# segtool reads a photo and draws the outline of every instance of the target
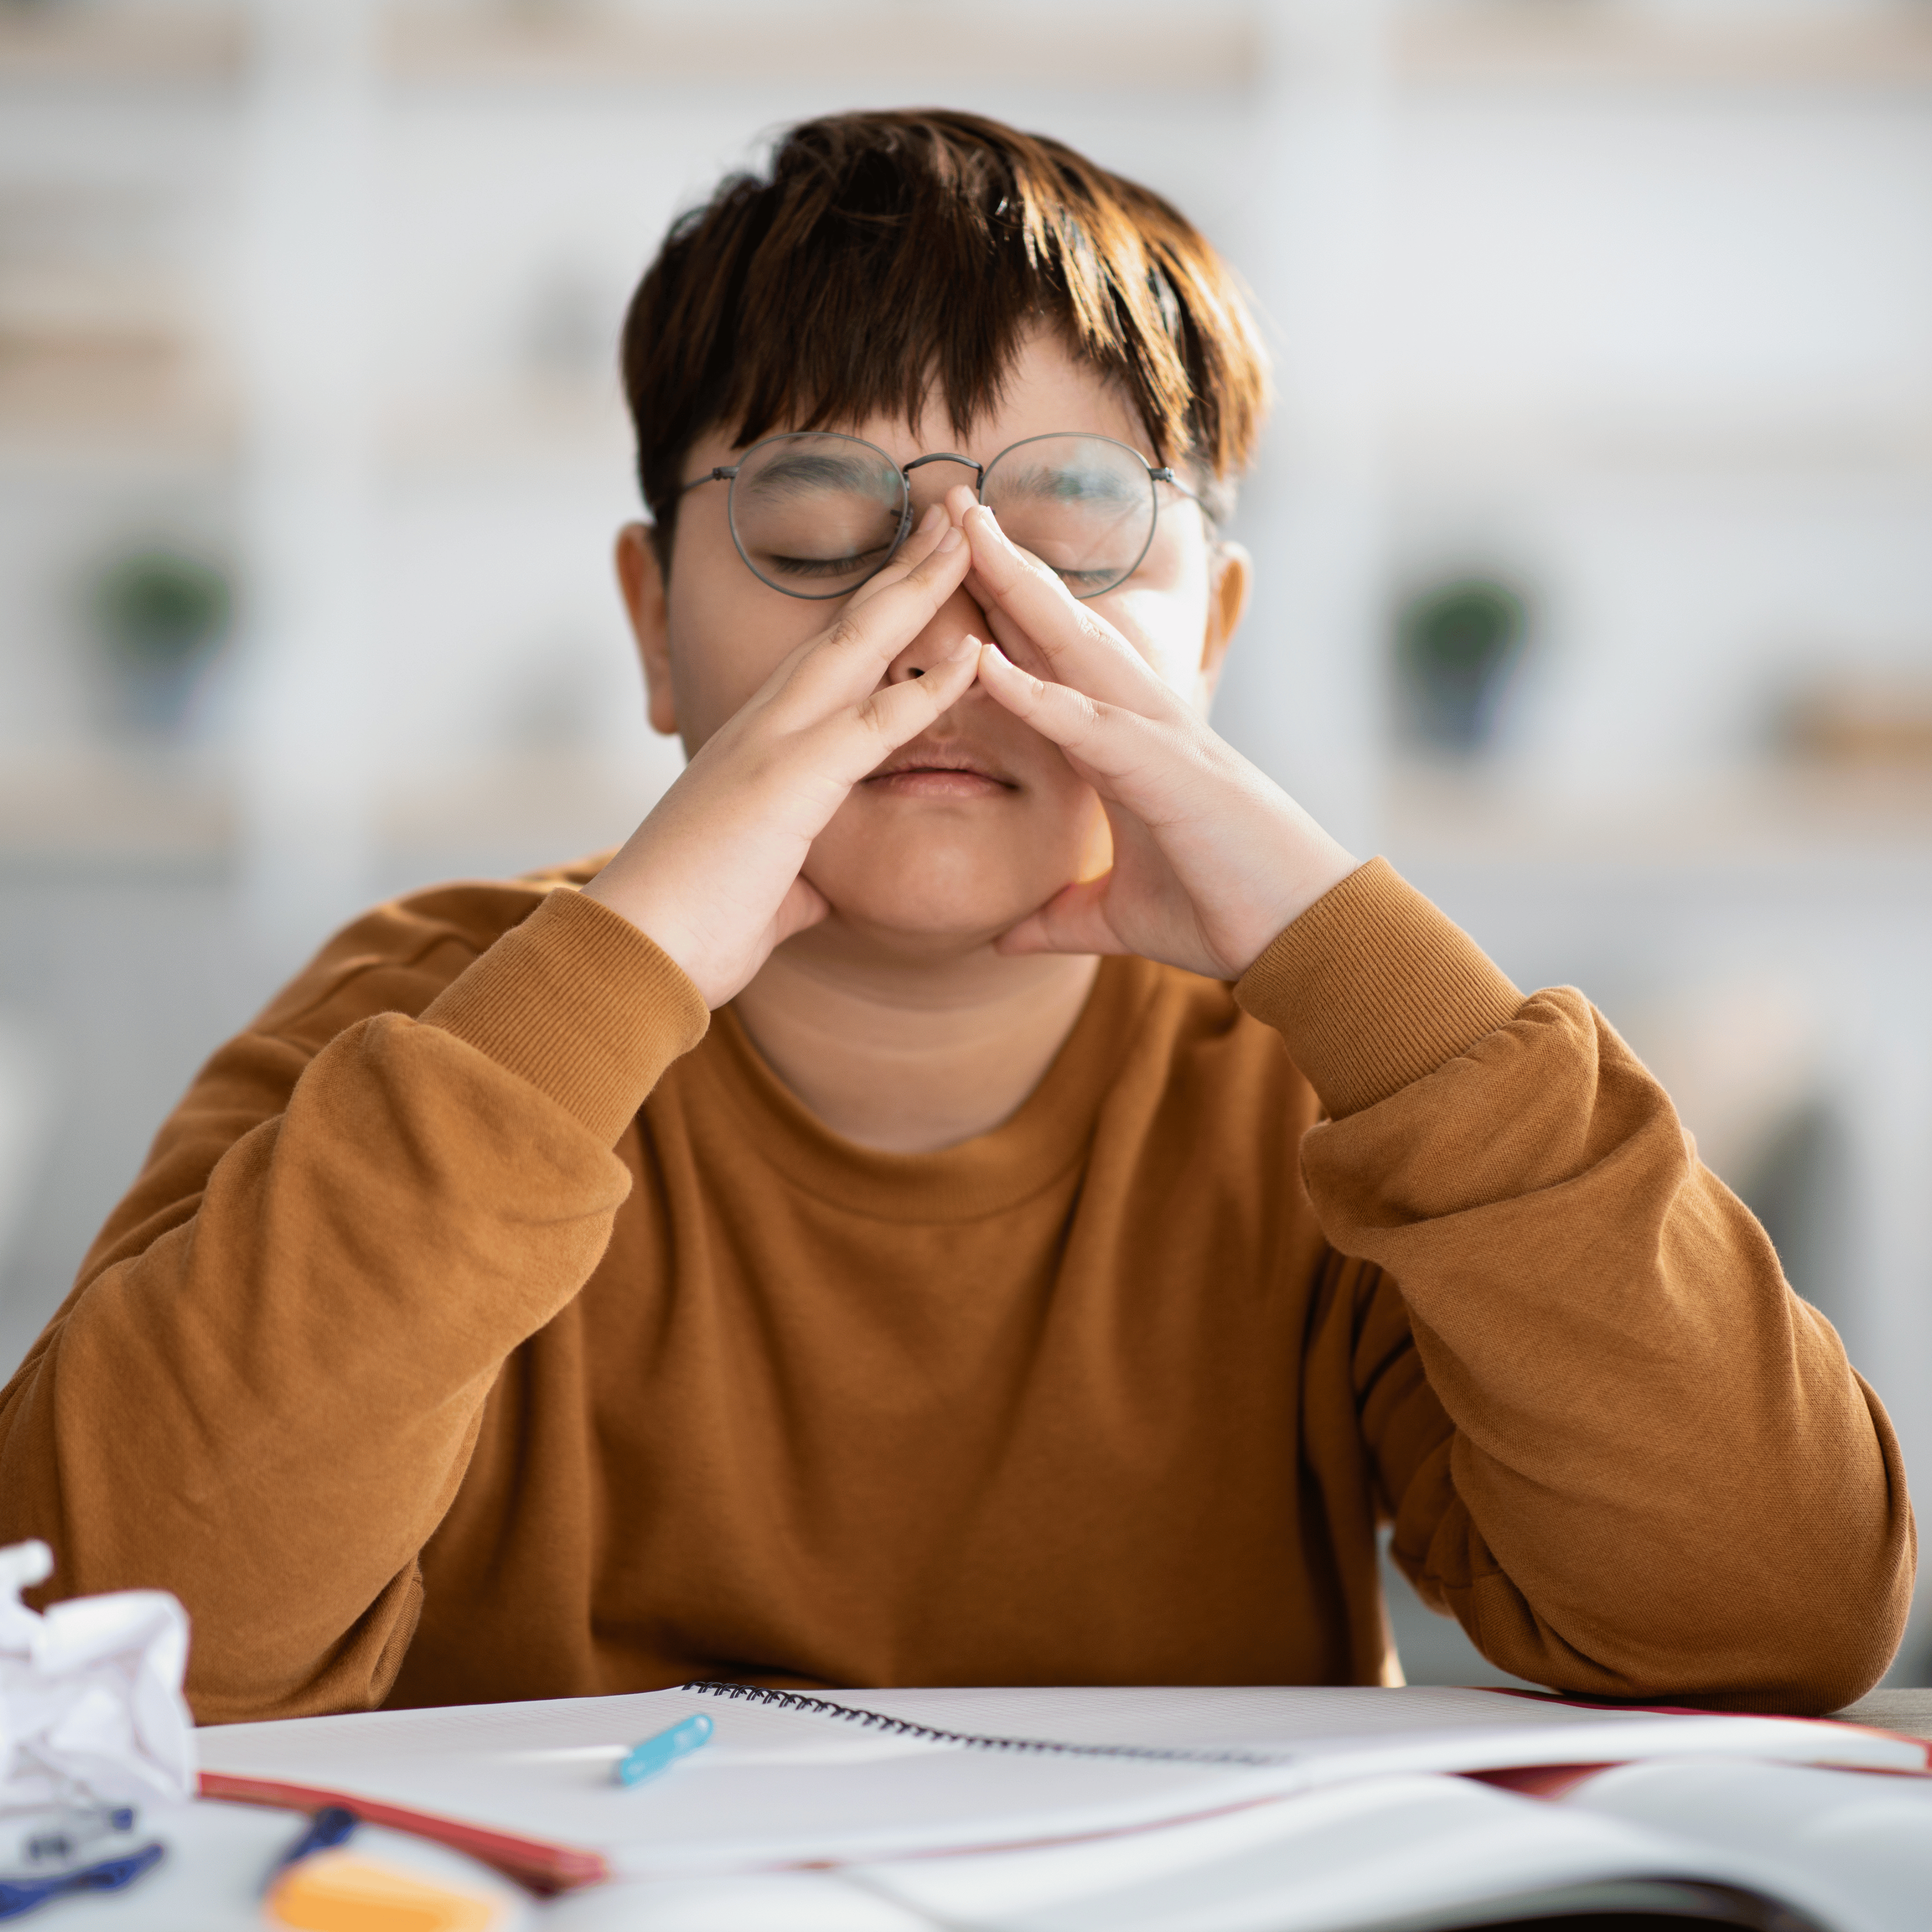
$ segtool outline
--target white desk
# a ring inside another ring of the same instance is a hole
[[[289,1814],[242,1806],[208,1804],[194,1807],[191,1824],[182,1820],[168,1834],[176,1841],[176,1856],[124,1894],[64,1900],[46,1912],[46,1932],[260,1932],[257,1895],[262,1874],[299,1826]],[[1834,1715],[1840,1719],[1932,1740],[1932,1689],[1878,1691]],[[476,1879],[478,1869],[436,1846],[367,1826],[358,1841],[370,1854],[456,1881]],[[554,1915],[558,1932],[589,1931],[629,1922],[620,1888],[599,1888],[574,1897],[572,1911]],[[796,1923],[826,1924],[811,1898],[801,1896]],[[899,1932],[905,1922],[883,1907],[872,1932]],[[842,1894],[828,1898],[824,1912],[852,1903]],[[520,1932],[530,1923],[519,1911],[512,1925]]]

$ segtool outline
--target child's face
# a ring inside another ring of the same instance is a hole
[[[833,908],[835,928],[899,951],[940,953],[987,942],[1072,880],[1106,868],[1108,842],[1096,798],[1054,748],[974,686],[933,728],[885,761],[881,772],[856,786],[814,844],[805,873]],[[620,566],[650,682],[651,722],[694,752],[760,687],[784,656],[833,622],[844,602],[802,600],[769,587],[742,560],[730,536],[725,484],[692,489],[680,502],[669,585],[662,585],[637,526],[620,541]],[[1170,686],[1205,711],[1224,650],[1246,598],[1246,559],[1235,547],[1215,544],[1200,509],[1164,490],[1156,546],[1161,565],[1093,599],[1089,607],[1120,632]],[[1144,431],[1127,402],[1044,333],[1022,353],[999,406],[976,424],[962,448],[942,409],[914,428],[886,417],[838,427],[878,446],[901,464],[934,451],[956,450],[983,464],[1021,440],[1060,432],[1090,431],[1152,455]],[[969,580],[891,667],[896,680],[966,633],[995,635]],[[914,518],[973,476],[958,465],[933,464],[912,472]],[[692,448],[683,467],[687,481],[733,461],[740,452],[716,436]],[[835,931],[792,942],[836,943]],[[1021,640],[1008,652],[1032,669]]]

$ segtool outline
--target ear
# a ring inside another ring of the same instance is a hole
[[[1216,543],[1211,558],[1208,617],[1198,674],[1201,706],[1204,712],[1215,692],[1228,648],[1246,610],[1252,586],[1252,557],[1244,546],[1230,541]]]
[[[654,730],[664,735],[676,735],[678,730],[668,640],[668,602],[664,578],[650,526],[633,522],[620,530],[615,547],[616,572],[646,681],[648,720]]]

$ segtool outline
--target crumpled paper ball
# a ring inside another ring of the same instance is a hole
[[[19,1593],[52,1574],[53,1557],[45,1543],[32,1541],[0,1549],[0,1810],[68,1803],[82,1796],[108,1805],[184,1802],[197,1787],[193,1720],[182,1692],[189,1642],[187,1613],[175,1597],[160,1591],[128,1591],[66,1600],[40,1614],[22,1604]]]

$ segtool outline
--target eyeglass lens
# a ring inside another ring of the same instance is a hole
[[[730,496],[732,533],[744,560],[765,583],[791,596],[823,599],[849,594],[885,564],[910,524],[907,480],[892,458],[868,442],[828,431],[781,434],[757,446],[740,463]],[[1010,538],[1057,572],[1077,597],[1091,598],[1123,582],[1141,563],[1154,536],[1159,502],[1146,462],[1126,446],[1096,435],[1068,434],[1030,439],[1002,453],[982,477],[980,494]]]

